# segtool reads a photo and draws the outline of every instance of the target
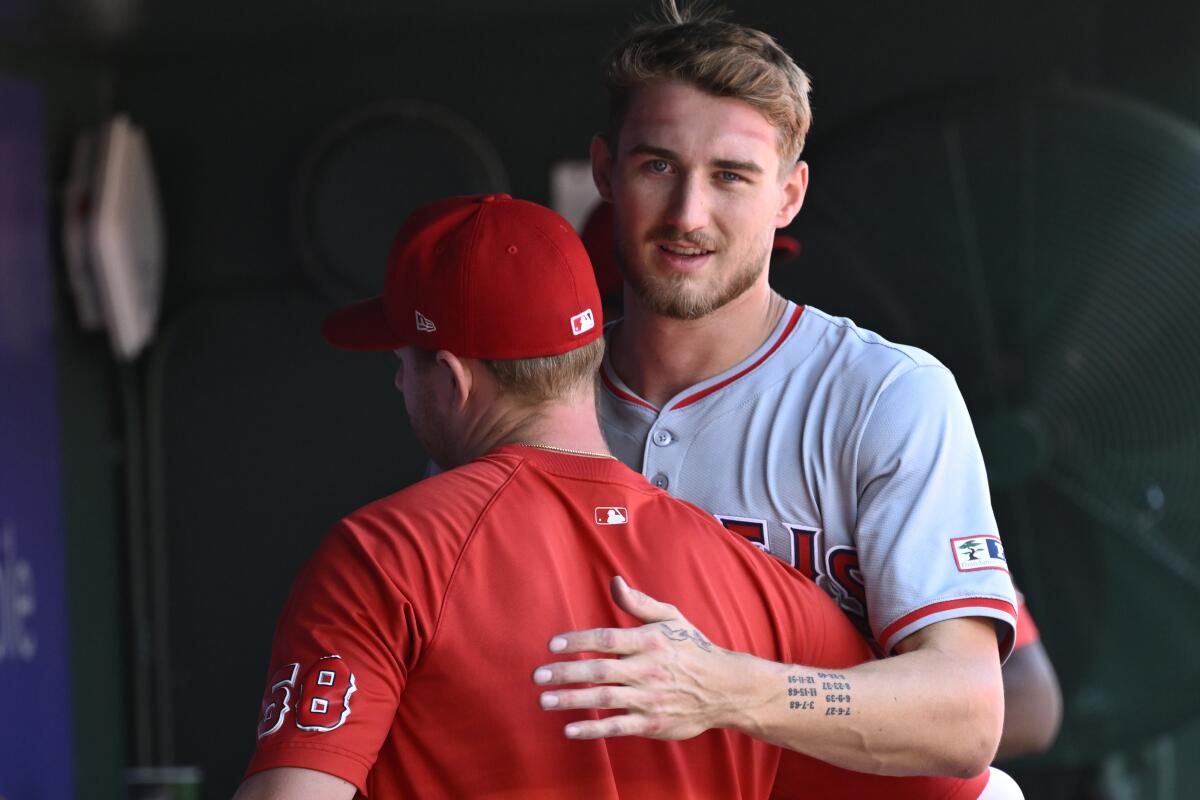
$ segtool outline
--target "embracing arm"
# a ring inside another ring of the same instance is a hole
[[[992,621],[973,618],[952,619],[932,624],[900,641],[896,656],[843,669],[823,669],[777,663],[714,646],[672,606],[654,600],[615,579],[612,592],[618,605],[647,624],[636,629],[597,629],[560,634],[551,640],[550,650],[559,654],[586,652],[621,656],[550,664],[535,670],[534,681],[540,684],[601,683],[614,685],[544,692],[541,702],[545,709],[620,708],[628,714],[568,723],[565,734],[573,739],[639,735],[663,739],[686,739],[710,728],[730,728],[851,770],[886,775],[974,775],[986,769],[995,752],[1002,724],[1003,699],[996,634]]]
[[[763,704],[749,725],[738,726],[743,732],[840,766],[863,772],[893,775],[925,774],[969,777],[984,771],[992,759],[1000,737],[1003,714],[1003,697],[995,629],[991,620],[960,618],[932,624],[901,641],[894,657],[833,671],[773,664],[777,675],[773,686],[780,686],[793,675],[816,677],[817,706],[805,716],[792,710],[780,694]]]

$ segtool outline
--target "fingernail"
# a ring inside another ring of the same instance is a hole
[[[559,652],[565,649],[567,645],[567,643],[565,639],[561,637],[553,637],[549,643],[549,650],[552,652]]]
[[[579,728],[574,725],[567,725],[564,730],[566,737],[576,737],[579,733]]]
[[[543,693],[540,699],[542,708],[547,709],[557,707],[559,704],[559,696],[554,693]]]
[[[552,676],[551,670],[544,668],[540,668],[535,671],[533,678],[535,683],[543,684],[547,683],[551,680]]]

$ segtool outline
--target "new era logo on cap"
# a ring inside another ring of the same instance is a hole
[[[591,330],[595,327],[595,320],[594,315],[591,309],[586,310],[572,317],[570,321],[573,335],[578,336]]]
[[[983,569],[996,569],[1009,572],[1004,549],[1000,539],[992,534],[970,537],[959,537],[950,539],[957,567],[961,571],[971,571]]]
[[[418,310],[415,312],[416,326],[418,331],[427,332],[425,333],[437,331],[436,325]]]

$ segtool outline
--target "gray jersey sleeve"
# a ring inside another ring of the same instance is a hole
[[[886,653],[891,653],[897,641],[934,622],[957,617],[985,617],[995,620],[1004,658],[1010,649],[1015,629],[1015,597],[992,509],[984,466],[968,412],[951,373],[939,363],[908,367],[881,389],[857,440],[856,474],[859,499],[855,538],[868,601],[870,627]]]

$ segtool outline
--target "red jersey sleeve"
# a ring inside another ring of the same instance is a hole
[[[257,748],[246,775],[277,767],[299,767],[321,771],[348,780],[366,794],[366,778],[388,733],[409,671],[431,633],[429,622],[396,579],[396,562],[403,554],[394,539],[373,534],[369,520],[362,524],[344,520],[330,533],[297,578],[276,628],[269,671],[257,728]]]

